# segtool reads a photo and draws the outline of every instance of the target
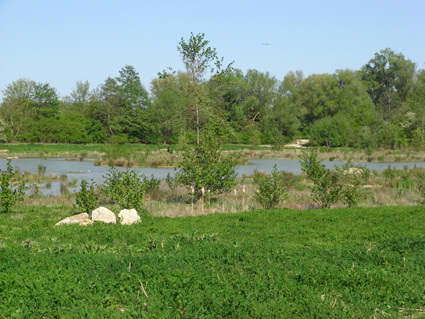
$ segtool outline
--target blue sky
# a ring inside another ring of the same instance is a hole
[[[115,77],[124,65],[132,65],[138,71],[144,86],[149,89],[151,80],[156,77],[157,73],[168,67],[178,70],[184,69],[177,47],[181,38],[189,39],[191,33],[205,33],[205,37],[227,63],[235,60],[234,67],[244,70],[253,69],[269,73],[280,80],[290,71],[302,70],[305,76],[316,73],[332,73],[338,69],[359,69],[382,49],[389,48],[418,64],[419,68],[425,69],[425,0],[256,0],[9,0],[0,0],[0,90],[19,78],[26,78],[40,82],[47,82],[58,90],[61,97],[69,94],[77,80],[88,80],[94,89],[108,77]]]

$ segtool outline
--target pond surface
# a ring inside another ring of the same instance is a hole
[[[103,166],[94,166],[92,161],[70,161],[63,158],[49,158],[49,159],[35,158],[31,159],[12,159],[11,164],[14,169],[22,172],[26,171],[37,175],[39,165],[44,165],[46,168],[45,175],[55,175],[59,177],[61,175],[67,175],[67,181],[76,180],[78,186],[74,188],[69,188],[71,192],[79,190],[79,186],[82,179],[89,181],[93,180],[97,184],[102,184],[105,176],[111,167]],[[263,171],[268,175],[276,164],[278,171],[287,171],[296,174],[301,174],[301,167],[299,159],[254,159],[249,161],[249,165],[242,165],[235,167],[239,177],[244,174],[249,175],[253,174],[255,170]],[[390,166],[397,169],[403,169],[406,165],[408,168],[419,167],[425,168],[425,162],[411,163],[397,163],[353,162],[354,165],[364,167],[381,172]],[[169,172],[172,176],[179,170],[172,168],[127,168],[117,167],[118,170],[123,171],[128,169],[133,170],[150,178],[152,174],[157,179],[164,179]],[[43,195],[53,195],[60,194],[60,182],[52,182],[51,189],[41,188],[40,191]],[[323,161],[327,168],[333,169],[335,165],[340,166],[346,162],[338,161],[330,161],[327,160]],[[7,159],[0,159],[0,169],[6,170]]]

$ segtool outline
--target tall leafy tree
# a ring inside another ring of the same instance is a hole
[[[126,65],[119,71],[119,75],[116,79],[119,91],[120,91],[124,106],[128,111],[132,111],[136,113],[142,109],[147,107],[149,103],[149,98],[148,93],[142,84],[138,73],[133,66]]]
[[[118,77],[114,78],[108,77],[98,88],[92,100],[92,111],[94,118],[102,122],[107,131],[112,138],[125,142],[127,141],[134,142],[143,140],[146,134],[146,111],[149,105],[149,98],[146,90],[141,83],[139,75],[132,66],[127,65],[120,70]]]
[[[411,93],[408,97],[406,101],[409,108],[409,111],[414,113],[416,121],[414,126],[420,128],[421,132],[425,132],[425,70],[422,69],[418,71],[415,83]]]
[[[142,84],[138,73],[133,66],[125,65],[119,72],[119,76],[116,78],[117,88],[120,93],[121,103],[121,107],[119,119],[122,133],[123,133],[129,136],[131,141],[142,141],[149,130],[150,129],[146,119],[146,111],[150,103],[148,93]]]
[[[120,132],[120,128],[117,122],[117,118],[120,113],[120,108],[122,103],[122,99],[120,91],[118,89],[118,84],[114,78],[108,77],[97,89],[94,94],[91,102],[92,112],[94,119],[99,120],[106,129],[109,135],[112,136]]]
[[[34,94],[32,98],[35,103],[36,115],[40,117],[56,117],[59,113],[59,96],[55,88],[51,87],[49,83],[37,83],[34,87]]]
[[[334,116],[339,111],[339,105],[337,100],[338,94],[338,84],[335,78],[330,74],[313,74],[303,80],[299,87],[300,105],[303,119],[302,120],[306,126],[312,124],[317,120],[321,118]]]
[[[200,137],[201,115],[201,104],[203,106],[206,95],[205,91],[200,85],[203,81],[205,76],[208,71],[212,72],[214,67],[221,67],[221,62],[217,56],[216,49],[208,46],[210,41],[205,40],[205,33],[200,33],[195,36],[192,32],[188,41],[182,38],[177,49],[181,55],[187,71],[190,77],[191,92],[195,122],[196,126],[197,144],[200,144],[199,135]]]
[[[185,72],[179,72],[163,77],[159,77],[151,81],[152,104],[149,109],[149,119],[155,127],[155,140],[165,143],[175,143],[180,135],[184,132],[191,129],[191,121],[192,117],[190,112],[191,96],[189,89],[189,75]]]
[[[405,58],[403,54],[395,52],[388,48],[377,53],[361,70],[363,75],[363,79],[366,83],[368,87],[368,93],[375,104],[381,109],[382,115],[385,120],[390,119],[401,106],[413,88],[416,70],[416,64]]]
[[[90,84],[88,80],[84,82],[80,81],[76,81],[76,84],[74,89],[73,87],[71,94],[70,92],[70,97],[74,103],[84,104],[88,102],[89,102],[92,93],[90,90]]]
[[[69,96],[65,96],[63,99],[64,103],[65,104],[61,105],[60,112],[62,115],[69,114],[82,114],[86,117],[90,117],[91,111],[90,104],[94,96],[94,92],[90,88],[90,84],[88,80],[84,81],[76,81],[75,86],[72,90]]]
[[[34,89],[36,82],[31,80],[22,78],[15,81],[10,84],[2,91],[3,95],[3,101],[0,110],[0,114],[3,118],[5,123],[4,132],[9,141],[13,141],[17,140],[27,118],[31,117],[34,114],[35,102],[32,98],[34,94]]]

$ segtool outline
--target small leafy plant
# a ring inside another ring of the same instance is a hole
[[[143,207],[144,199],[143,197],[146,190],[146,186],[142,180],[144,176],[140,176],[134,171],[129,170],[122,172],[115,168],[111,168],[105,177],[105,181],[101,192],[110,199],[114,203],[125,209],[134,209],[138,210]]]
[[[98,203],[99,195],[99,194],[96,189],[96,185],[93,181],[90,185],[87,181],[83,179],[81,182],[81,187],[80,192],[76,193],[76,203],[74,204],[74,208],[77,208],[86,213],[89,214],[95,209]]]
[[[10,212],[10,208],[18,202],[24,199],[25,192],[31,188],[31,186],[27,186],[26,183],[27,182],[22,176],[18,176],[14,170],[11,164],[11,160],[9,158],[7,161],[7,166],[6,170],[0,170],[0,204],[3,208],[6,213]]]
[[[185,147],[183,151],[183,158],[179,165],[180,170],[176,175],[176,180],[181,184],[192,190],[196,200],[203,198],[207,194],[220,194],[231,191],[236,184],[236,174],[235,167],[238,161],[236,156],[231,155],[223,156],[221,143],[219,139],[209,134],[205,134],[200,144],[195,145],[193,148]]]
[[[254,178],[253,182],[258,188],[256,195],[257,201],[266,209],[271,209],[276,208],[287,194],[285,191],[285,186],[275,164],[274,167],[270,175],[266,175],[265,173],[257,171],[257,169],[254,173]]]
[[[326,168],[318,158],[317,149],[313,149],[308,152],[305,152],[303,156],[303,161],[301,161],[302,170],[306,175],[314,184],[311,188],[313,201],[319,204],[321,208],[330,208],[331,205],[341,201],[348,206],[351,207],[357,206],[358,202],[365,197],[365,193],[361,191],[360,186],[361,182],[358,176],[353,175],[349,179],[348,184],[342,184],[340,181],[341,172],[337,170],[333,171]]]

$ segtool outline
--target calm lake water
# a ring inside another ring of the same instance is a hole
[[[92,161],[69,161],[64,158],[51,158],[47,159],[35,158],[30,159],[12,159],[11,164],[13,168],[22,172],[26,171],[37,175],[39,165],[44,165],[46,169],[45,175],[57,175],[58,177],[63,174],[67,175],[68,181],[77,180],[77,185],[79,185],[82,179],[89,181],[93,180],[96,184],[102,184],[105,176],[108,172],[110,168],[105,166],[94,166]],[[253,174],[255,170],[263,171],[268,174],[272,171],[274,164],[279,171],[287,171],[296,174],[301,174],[301,169],[300,160],[296,159],[255,159],[249,161],[249,165],[236,166],[236,171],[241,178],[243,174],[249,175]],[[390,166],[398,169],[402,169],[406,166],[412,168],[415,166],[425,168],[425,162],[411,163],[385,163],[353,162],[353,164],[381,172]],[[153,174],[156,179],[164,179],[169,172],[173,177],[178,169],[171,168],[128,168],[149,177]],[[40,188],[42,195],[55,195],[60,193],[60,182],[53,182],[51,189]],[[341,166],[345,162],[337,161],[323,161],[327,168],[334,168],[335,165]],[[7,161],[6,159],[0,159],[0,168],[5,171]],[[80,190],[78,186],[77,188],[70,188],[71,192]],[[129,169],[127,168],[116,168],[122,171]]]

